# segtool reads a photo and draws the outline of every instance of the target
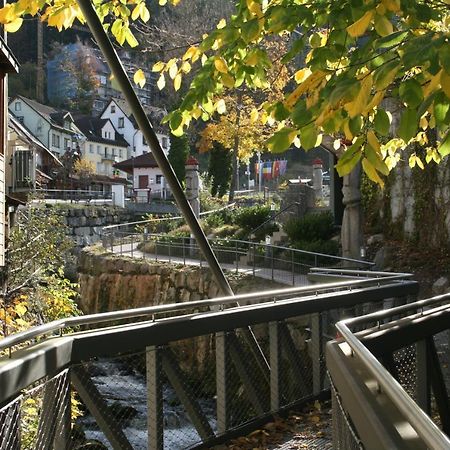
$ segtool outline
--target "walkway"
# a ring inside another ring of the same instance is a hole
[[[310,284],[306,275],[302,274],[293,274],[288,271],[277,269],[258,267],[254,268],[251,266],[239,266],[239,261],[237,267],[236,264],[220,263],[223,270],[250,275],[288,285],[305,286]],[[145,253],[137,249],[138,243],[124,243],[124,244],[113,246],[113,253],[139,258],[147,260],[160,261],[190,266],[198,266],[209,267],[206,261],[188,257],[182,257]]]

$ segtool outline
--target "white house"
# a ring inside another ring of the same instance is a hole
[[[63,155],[68,149],[75,149],[81,139],[81,133],[75,125],[72,115],[66,111],[59,111],[52,107],[44,105],[35,101],[22,96],[16,96],[9,102],[9,109],[15,116],[19,122],[23,123],[32,134],[46,147],[54,154],[59,157]]]
[[[101,114],[99,118],[112,120],[111,121],[114,126],[129,144],[128,158],[141,156],[143,154],[150,152],[149,148],[142,133],[139,129],[126,102],[120,99],[111,99]],[[159,124],[166,112],[159,108],[154,108],[146,106],[145,110],[153,124]],[[170,146],[169,136],[158,126],[155,129],[158,139],[165,153],[168,153]]]
[[[141,155],[115,164],[114,165],[115,168],[123,171],[131,175],[133,179],[133,190],[136,195],[137,201],[146,202],[150,199],[150,195],[160,197],[164,197],[166,194],[166,188],[163,175],[151,153],[145,153]]]
[[[26,197],[27,194],[37,189],[44,189],[52,186],[54,181],[55,175],[62,166],[62,162],[37,139],[33,136],[29,130],[14,117],[14,115],[9,114],[8,135],[7,159],[11,169],[6,172],[7,193],[21,193]]]
[[[117,175],[125,176],[127,175],[116,173],[113,164],[127,159],[127,153],[129,144],[117,130],[109,119],[94,118],[89,116],[75,116],[75,124],[85,137],[80,146],[82,157],[93,163],[97,174],[112,177]]]

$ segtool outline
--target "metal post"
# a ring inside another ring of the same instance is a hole
[[[134,244],[134,235],[132,232],[131,237],[131,257],[134,257],[134,248],[133,250]]]
[[[295,267],[294,256],[294,252],[291,248],[291,255],[292,273],[292,284],[294,287],[295,283]]]
[[[183,257],[183,265],[186,265],[185,250],[185,241],[186,243],[184,236],[182,241]]]
[[[148,450],[162,450],[164,446],[163,443],[163,394],[162,375],[161,350],[154,346],[146,348],[146,363],[147,385],[147,405],[148,427]]]
[[[256,244],[253,244],[253,277],[255,277],[256,265]]]
[[[270,245],[269,248],[270,248],[271,256],[271,278],[273,282],[274,280],[274,251],[273,246]]]
[[[158,255],[157,248],[158,238],[156,235],[155,240],[155,260],[158,261]]]
[[[271,369],[270,374],[270,397],[271,411],[274,412],[278,411],[280,406],[280,360],[281,352],[279,330],[279,326],[278,322],[270,322],[269,325],[270,358],[270,365]]]
[[[236,269],[236,274],[238,274],[239,265],[238,256],[238,243],[236,240],[235,245],[235,253],[236,267],[235,271]]]
[[[217,415],[217,426],[218,434],[224,434],[228,429],[229,422],[228,399],[228,381],[226,368],[229,364],[229,357],[227,349],[227,337],[225,332],[216,333],[216,375]]]
[[[168,244],[168,248],[169,264],[171,261],[171,238],[169,238]]]
[[[109,66],[112,73],[130,108],[132,114],[144,136],[163,175],[170,187],[173,195],[185,219],[197,241],[222,292],[226,295],[233,295],[233,292],[222,270],[188,201],[185,196],[177,177],[164,152],[149,120],[134,90],[126,72],[111,42],[108,37],[90,0],[77,0],[88,25]]]
[[[321,383],[322,375],[322,365],[321,361],[322,355],[322,335],[321,318],[320,313],[316,313],[311,315],[311,354],[313,370],[313,394],[318,394],[321,392],[322,382]]]

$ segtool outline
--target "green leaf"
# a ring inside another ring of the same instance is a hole
[[[388,114],[382,109],[378,109],[374,119],[374,127],[377,132],[378,133],[383,136],[387,136],[389,134],[390,128],[390,122]]]
[[[363,124],[362,117],[359,115],[358,115],[353,118],[349,120],[349,128],[351,132],[354,136],[358,134],[361,130]]]
[[[439,92],[435,98],[434,103],[434,114],[437,126],[444,125],[448,125],[448,121],[446,119],[448,113],[450,108],[450,101],[443,92]]]
[[[348,147],[342,156],[338,161],[336,168],[338,174],[342,177],[350,173],[362,157],[361,150],[361,146],[363,141],[363,137],[359,137],[350,147]]]
[[[450,131],[449,131],[441,143],[438,149],[439,154],[443,157],[444,157],[450,154]]]
[[[306,108],[306,104],[303,100],[299,100],[291,114],[291,118],[294,124],[299,128],[305,125],[312,120],[312,115],[310,111]]]
[[[313,124],[309,124],[301,129],[300,132],[300,137],[301,145],[304,150],[309,150],[315,147],[316,145],[317,140],[318,136],[318,131],[315,125]]]
[[[391,84],[395,77],[400,67],[399,63],[395,60],[394,60],[380,66],[374,73],[374,84],[378,90],[382,90],[386,88]]]
[[[439,51],[439,59],[441,63],[442,66],[447,73],[450,74],[450,45],[446,41],[442,46]]]
[[[274,153],[280,153],[286,151],[290,146],[294,140],[298,133],[297,130],[290,128],[283,128],[275,133],[275,134],[265,142],[269,150]]]
[[[246,22],[242,25],[241,32],[243,38],[246,43],[248,43],[252,41],[258,36],[260,32],[258,20],[257,18],[251,20]]]
[[[392,47],[398,44],[408,35],[408,31],[399,31],[389,35],[376,40],[375,40],[373,45],[375,49]]]
[[[400,138],[404,140],[405,143],[408,143],[410,139],[416,135],[418,127],[418,120],[416,111],[412,109],[406,109],[403,113],[400,122],[398,130],[398,134]]]
[[[381,154],[377,152],[373,149],[371,145],[367,144],[366,143],[365,150],[365,155],[366,157],[375,169],[384,175],[388,175],[389,174],[389,170],[382,158]]]
[[[181,125],[183,120],[182,115],[179,111],[174,111],[171,116],[169,122],[170,127],[172,131],[177,130],[180,126]]]
[[[401,83],[399,88],[399,92],[401,100],[406,103],[408,107],[413,108],[417,107],[423,100],[423,93],[422,88],[419,82],[416,79],[412,78]]]

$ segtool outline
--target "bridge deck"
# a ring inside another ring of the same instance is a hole
[[[306,275],[302,274],[293,274],[290,271],[260,267],[245,266],[226,263],[220,263],[223,270],[230,271],[236,271],[243,274],[254,275],[257,277],[289,285],[301,286],[305,286],[310,284]],[[117,245],[112,248],[114,253],[142,259],[155,260],[177,264],[193,266],[199,266],[208,267],[207,263],[191,257],[182,257],[163,255],[157,255],[149,253],[145,253],[137,249],[138,243]]]

